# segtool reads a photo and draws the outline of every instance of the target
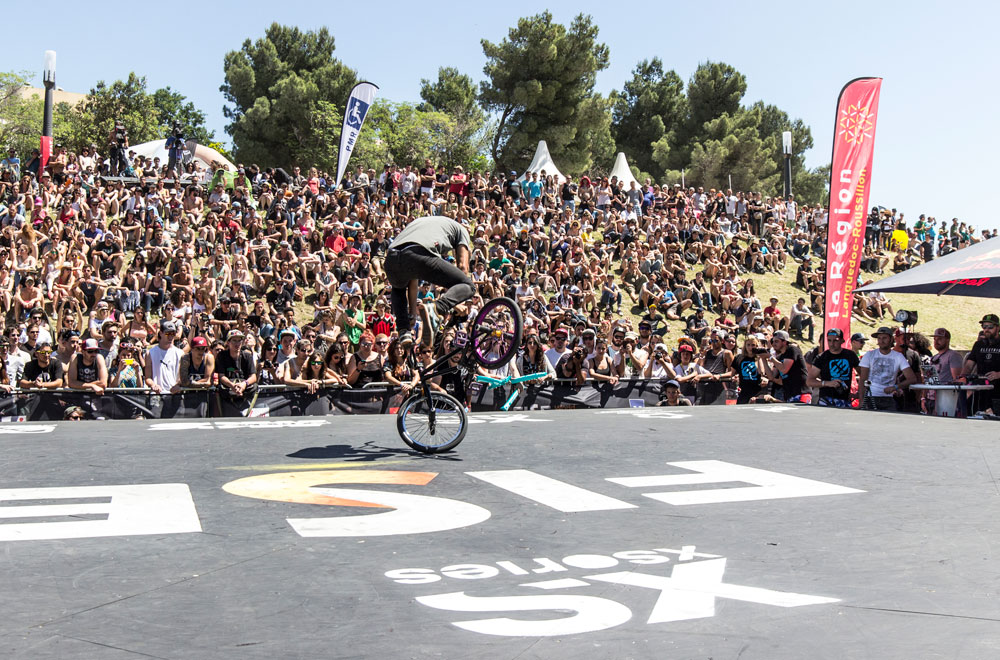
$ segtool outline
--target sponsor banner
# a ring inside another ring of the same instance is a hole
[[[852,81],[843,88],[838,101],[832,160],[829,213],[824,330],[840,329],[846,338],[850,336],[851,313],[855,288],[862,258],[872,174],[873,152],[881,82],[882,78],[860,78]]]
[[[366,116],[374,100],[378,87],[370,82],[361,82],[352,89],[345,110],[339,150],[335,187],[339,186],[347,167],[351,155],[357,143],[357,140]]]

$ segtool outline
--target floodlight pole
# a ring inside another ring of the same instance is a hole
[[[787,200],[792,193],[791,182],[791,167],[792,145],[792,134],[789,130],[782,133],[782,142],[784,158],[784,198]]]
[[[46,167],[52,151],[53,123],[53,97],[55,86],[56,52],[52,50],[47,50],[44,55],[43,68],[43,82],[45,90],[42,134],[40,140],[40,166],[37,174],[40,178]]]

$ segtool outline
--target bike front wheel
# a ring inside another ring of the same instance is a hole
[[[466,433],[467,417],[465,407],[453,397],[443,392],[431,391],[427,397],[422,393],[416,393],[403,402],[397,413],[397,428],[400,436],[408,446],[423,453],[442,453],[452,449],[462,442]]]

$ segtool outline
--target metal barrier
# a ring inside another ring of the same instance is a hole
[[[336,386],[323,387],[312,393],[304,386],[269,385],[257,387],[237,398],[222,388],[184,388],[174,393],[158,393],[146,388],[107,388],[100,394],[87,390],[61,388],[20,390],[0,396],[0,421],[62,420],[68,407],[79,406],[91,419],[180,418],[301,416],[351,414],[394,414],[404,397],[401,389],[387,382],[373,382],[359,388]],[[660,399],[660,380],[623,380],[614,385],[606,382],[588,381],[581,385],[572,380],[555,380],[542,385],[529,383],[522,387],[512,410],[562,408],[618,408],[656,405]],[[514,391],[510,385],[491,390],[484,387],[470,389],[468,402],[472,411],[498,411]]]

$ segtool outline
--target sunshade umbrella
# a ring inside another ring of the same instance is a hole
[[[878,291],[887,292],[948,295],[995,298],[1000,297],[1000,239],[990,239],[954,252],[898,274],[856,289],[858,293]]]

